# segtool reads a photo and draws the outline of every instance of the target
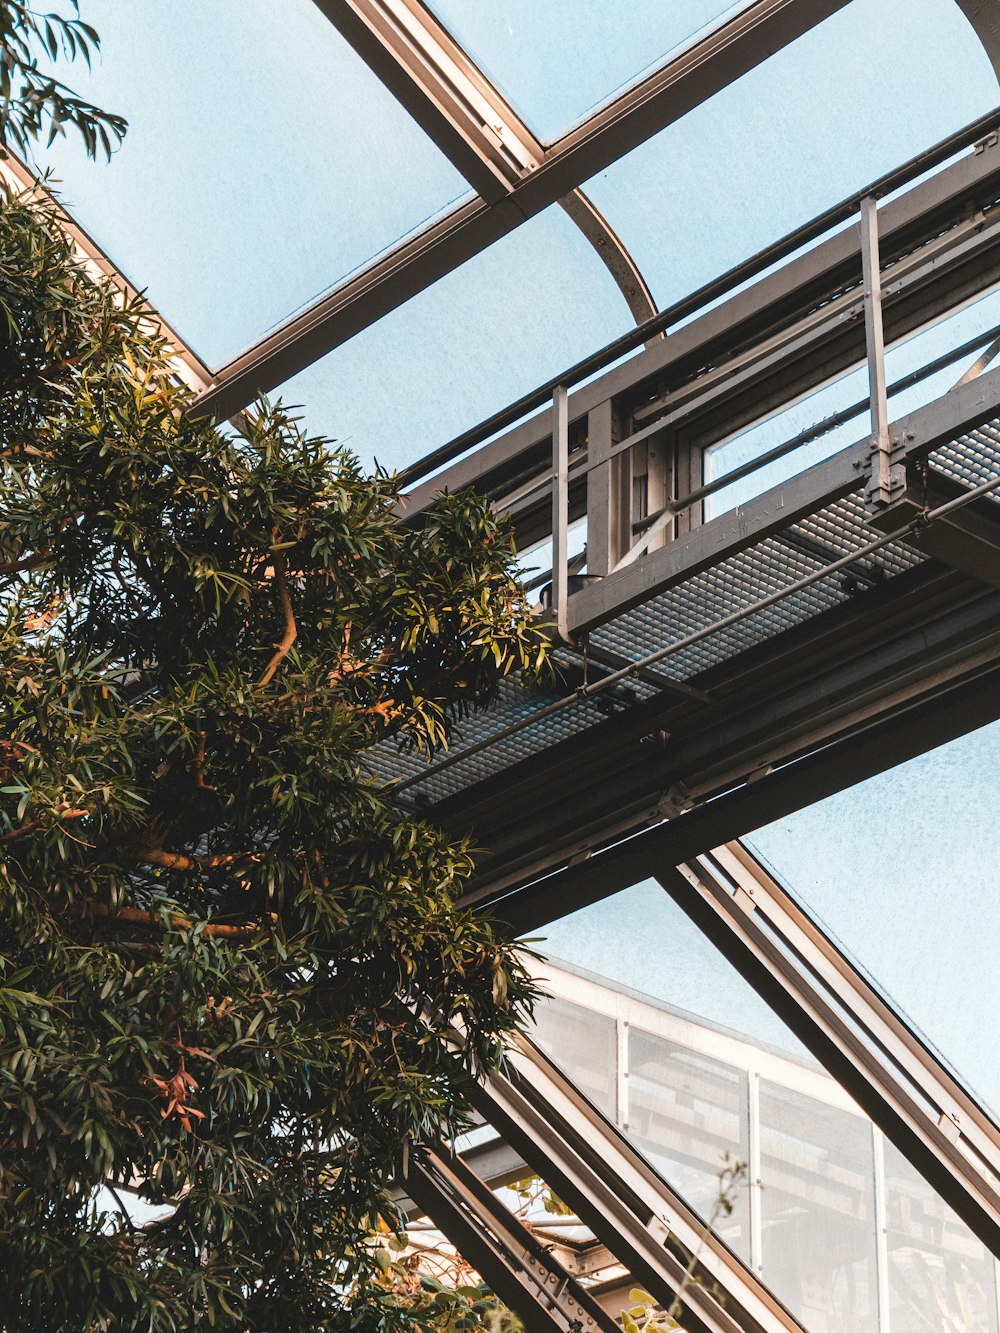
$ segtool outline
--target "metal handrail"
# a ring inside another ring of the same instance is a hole
[[[457,436],[396,474],[401,488],[421,480],[532,411],[550,404],[554,390],[560,386],[570,388],[605,368],[666,329],[753,278],[853,216],[867,196],[881,197],[913,181],[920,175],[940,165],[1000,127],[1000,105],[947,138],[935,144],[833,206],[799,228],[770,245],[539,386],[469,430]]]

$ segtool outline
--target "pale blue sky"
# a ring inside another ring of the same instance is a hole
[[[88,164],[73,144],[49,153],[69,207],[190,343],[213,364],[227,359],[314,295],[467,192],[464,181],[306,0],[82,0],[83,15],[103,33],[105,54],[91,77],[72,71],[82,92],[131,119],[131,133],[110,166]],[[853,0],[847,8],[586,185],[631,249],[662,306],[1000,101],[989,63],[953,0]],[[994,1015],[1000,1002],[995,956],[1000,924],[1000,881],[989,846],[1000,792],[1000,727],[992,727],[759,833],[756,842],[795,889],[819,911],[983,1094],[1000,1106]],[[629,327],[628,312],[600,262],[558,209],[551,209],[293,380],[282,393],[305,408],[309,425],[350,443],[365,461],[401,467]],[[433,0],[438,13],[459,28],[541,137],[551,136],[726,7],[711,0],[610,5],[603,1]],[[706,944],[671,917],[663,894],[647,887],[561,923],[550,931],[554,952],[722,1021],[745,1024],[774,1040],[776,1022],[746,999]],[[763,448],[858,394],[846,383],[738,444],[744,451]],[[994,303],[962,315],[962,337],[998,317]]]

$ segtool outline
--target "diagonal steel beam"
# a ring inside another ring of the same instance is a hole
[[[534,1044],[521,1036],[507,1052],[506,1067],[477,1088],[472,1096],[484,1116],[594,1232],[621,1264],[667,1308],[692,1262],[696,1280],[683,1290],[684,1326],[694,1333],[801,1333],[801,1326],[760,1281],[614,1127]]]
[[[6,187],[13,194],[28,194],[37,199],[44,199],[57,209],[60,226],[70,239],[77,257],[96,279],[109,278],[121,289],[124,300],[130,300],[142,291],[115,265],[87,232],[75,220],[39,178],[9,150],[5,149],[0,162],[0,187]],[[171,347],[176,374],[197,394],[212,390],[214,380],[210,370],[176,333],[153,307],[148,306],[149,321]]]
[[[771,1006],[993,1253],[1000,1255],[1000,1130],[884,997],[744,846],[735,841],[671,869],[658,868],[655,873],[663,888]]]
[[[407,1192],[495,1292],[521,1319],[527,1328],[538,1333],[618,1333],[618,1325],[577,1280],[562,1267],[546,1245],[504,1206],[462,1159],[441,1148],[422,1146],[411,1158],[406,1184]]]
[[[407,96],[422,98],[425,121],[435,118],[440,132],[492,196],[466,202],[317,301],[218,372],[218,384],[196,400],[191,413],[229,416],[246,405],[258,392],[270,390],[421,291],[514,228],[575,190],[580,184],[722,89],[846,4],[848,0],[752,0],[743,11],[544,150],[538,165],[532,165],[533,143],[525,143],[509,121],[499,121],[500,131],[483,116],[476,134],[462,145],[458,102],[439,105],[411,79]],[[411,19],[418,8],[393,0],[397,23]],[[352,0],[351,21],[344,24],[354,29],[361,0]],[[343,5],[323,0],[323,5],[343,16]],[[489,130],[501,144],[490,153]],[[366,50],[375,34],[365,36]]]
[[[546,149],[499,91],[420,0],[315,0],[316,4],[482,198],[489,203],[500,203],[544,158]],[[620,237],[579,188],[560,201],[562,208],[587,238],[618,285],[637,323],[650,317],[656,308],[647,285]]]

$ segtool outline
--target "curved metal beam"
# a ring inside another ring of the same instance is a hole
[[[369,67],[423,128],[482,198],[493,205],[503,200],[542,162],[546,148],[440,21],[423,5],[410,0],[314,0],[318,7],[347,39]],[[577,189],[558,202],[590,242],[616,282],[637,324],[657,310],[645,282],[620,238],[582,191]]]
[[[443,66],[452,40],[446,32],[434,31],[431,46],[422,51],[430,13],[418,0],[315,0],[380,77],[385,65],[387,86],[406,86],[407,106],[420,106],[422,127],[436,126],[443,152],[452,151],[490,194],[464,203],[324,295],[218,371],[218,385],[195,401],[190,414],[231,416],[255,396],[280,384],[573,190],[849,2],[845,0],[754,0],[691,49],[686,50],[554,143],[544,147],[539,162],[533,135],[498,112],[489,92],[457,54],[454,81]],[[418,76],[401,78],[401,63]],[[473,143],[461,135],[472,126]]]
[[[636,323],[640,324],[654,315],[657,309],[651,293],[639,269],[622,240],[581,188],[577,189],[559,201],[560,205],[594,248],[618,286]]]
[[[1000,0],[955,0],[977,35],[987,55],[999,80],[1000,78]]]

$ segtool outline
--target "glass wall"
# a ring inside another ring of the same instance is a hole
[[[535,1039],[742,1259],[750,1264],[811,1333],[998,1333],[997,1264],[975,1237],[831,1077],[808,1058],[572,967],[551,963],[542,980],[549,997],[537,1007]],[[748,1179],[732,1198],[732,1213],[719,1208],[719,1174],[726,1157],[746,1163]]]

